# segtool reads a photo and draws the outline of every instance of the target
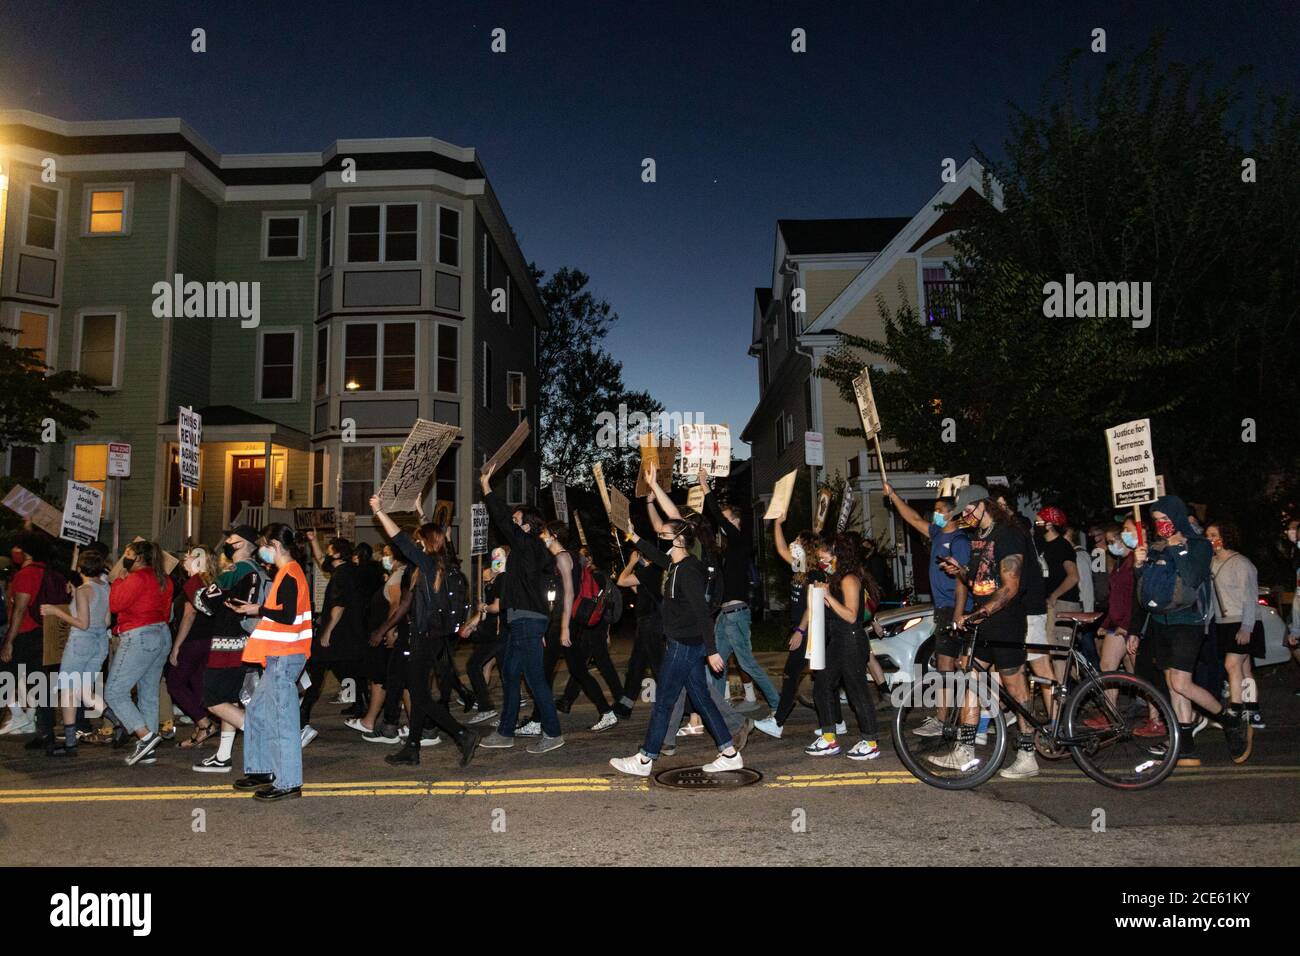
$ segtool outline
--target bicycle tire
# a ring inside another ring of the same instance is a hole
[[[1077,766],[1092,780],[1114,789],[1133,791],[1147,789],[1160,783],[1170,775],[1177,764],[1178,738],[1178,723],[1171,704],[1150,682],[1126,672],[1113,671],[1100,674],[1075,688],[1064,703],[1063,720],[1067,737],[1076,738],[1076,729],[1082,730],[1082,720],[1077,720],[1079,710],[1089,698],[1092,691],[1099,690],[1104,693],[1109,685],[1114,685],[1116,690],[1126,687],[1141,691],[1156,708],[1168,732],[1165,744],[1168,748],[1161,763],[1150,776],[1134,782],[1124,782],[1113,779],[1095,763],[1082,745],[1071,745],[1070,752]]]
[[[938,789],[953,791],[973,789],[985,783],[995,775],[1000,768],[1005,757],[1008,739],[1004,723],[1000,718],[990,721],[988,732],[994,735],[992,752],[978,772],[968,777],[954,778],[941,776],[928,768],[924,757],[913,754],[909,746],[909,736],[906,731],[907,717],[914,708],[901,706],[896,709],[891,731],[895,753],[906,768],[920,781]]]

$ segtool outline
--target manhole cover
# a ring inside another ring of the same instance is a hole
[[[706,773],[699,767],[687,767],[665,770],[654,774],[654,780],[659,785],[677,789],[703,791],[736,788],[754,784],[762,780],[762,774],[752,769],[744,768],[739,770],[716,773]]]

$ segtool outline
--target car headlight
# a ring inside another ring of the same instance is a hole
[[[922,622],[922,618],[916,617],[907,620],[900,630],[904,631],[908,630],[918,625]]]

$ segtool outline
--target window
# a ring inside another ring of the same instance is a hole
[[[108,444],[78,444],[73,446],[72,480],[98,488],[104,495],[104,508],[101,514],[101,521],[108,518],[107,472]]]
[[[271,507],[284,508],[286,504],[287,456],[283,453],[273,453],[272,460],[271,491],[272,498]]]
[[[24,237],[24,244],[51,250],[56,248],[58,204],[59,195],[57,190],[33,184],[29,184],[28,201]]]
[[[353,205],[348,207],[348,262],[402,262],[415,261],[418,257],[418,232],[419,206],[412,204]]]
[[[785,440],[788,445],[794,441],[794,419],[792,414],[787,414],[785,418]]]
[[[297,349],[298,335],[297,330],[259,329],[259,349],[257,401],[294,401],[297,397]]]
[[[936,267],[922,267],[923,292],[926,323],[931,327],[936,327],[947,321],[960,318],[959,283],[951,279],[945,266],[940,265]]]
[[[435,387],[438,392],[459,393],[459,331],[457,327],[439,323],[437,327],[437,358]]]
[[[320,269],[325,270],[333,265],[333,209],[323,211],[321,218],[320,239]]]
[[[125,235],[128,231],[128,187],[88,188],[86,208],[85,232],[90,235]]]
[[[415,387],[416,328],[414,322],[381,322],[377,323],[350,323],[345,326],[344,386],[347,391],[380,391],[411,390]]]
[[[435,502],[439,500],[457,502],[457,448],[453,447],[448,450],[438,464],[435,481]]]
[[[34,480],[37,476],[37,448],[33,446],[16,446],[9,447],[9,460],[5,474],[14,480]]]
[[[490,278],[489,273],[489,241],[486,232],[482,234],[481,271],[481,284],[484,291],[488,291]]]
[[[526,504],[526,492],[527,488],[526,475],[523,469],[515,469],[509,473],[507,481],[507,504],[513,506]]]
[[[262,255],[263,260],[282,259],[300,259],[304,257],[304,249],[305,215],[301,213],[291,214],[281,214],[263,213],[263,232]]]
[[[437,261],[441,264],[456,267],[460,265],[460,212],[446,207],[438,206],[438,238]]]
[[[777,419],[775,423],[776,443],[777,455],[781,455],[784,451],[786,446],[784,422],[784,418],[782,417]]]
[[[342,465],[340,510],[353,512],[357,514],[369,514],[369,498],[376,493],[385,476],[400,452],[402,445],[366,445],[344,444],[342,448]]]
[[[482,404],[484,408],[491,408],[491,374],[492,370],[491,351],[486,342],[483,344],[482,367]]]
[[[847,460],[847,473],[849,479],[856,479],[860,477],[861,473],[861,461],[859,455],[855,455]]]
[[[11,342],[16,348],[29,349],[37,353],[36,361],[47,368],[53,366],[49,351],[52,340],[51,330],[53,314],[22,309],[16,312],[16,337],[5,337],[2,341]]]
[[[91,379],[94,384],[106,388],[115,388],[119,386],[118,373],[119,336],[121,328],[120,317],[117,313],[85,314],[80,316],[77,351],[78,361],[77,370]]]
[[[324,325],[317,328],[316,339],[316,373],[315,396],[321,398],[327,396],[329,389],[329,378],[328,374],[329,362],[329,327]]]
[[[315,449],[312,453],[312,465],[311,508],[324,508],[325,455],[324,449]]]
[[[507,372],[507,407],[512,410],[522,410],[526,408],[526,379],[523,372]]]

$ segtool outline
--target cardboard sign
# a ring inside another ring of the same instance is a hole
[[[854,496],[852,488],[846,486],[837,522],[837,533],[844,531],[847,525],[852,512],[854,501]]]
[[[765,515],[765,519],[775,519],[785,515],[788,511],[797,475],[797,470],[793,470],[776,481],[771,500]]]
[[[435,473],[442,457],[462,431],[457,427],[422,419],[417,419],[379,490],[380,506],[383,511],[414,512],[426,484]]]
[[[1149,418],[1129,422],[1106,430],[1114,505],[1118,507],[1151,503],[1159,496]]]
[[[937,493],[937,497],[953,497],[963,488],[967,487],[970,483],[970,474],[951,477],[945,477],[939,484]]]
[[[808,431],[804,435],[804,456],[806,465],[819,467],[824,466],[824,442],[822,433]]]
[[[814,520],[814,533],[819,534],[824,526],[826,517],[834,494],[828,489],[824,488],[818,491],[816,512]]]
[[[323,613],[325,595],[328,585],[328,576],[318,568],[312,568],[312,604],[314,613]]]
[[[566,524],[569,522],[569,516],[567,501],[567,489],[565,483],[558,481],[553,481],[551,485],[552,496],[557,519]]]
[[[170,575],[173,570],[179,563],[179,559],[157,546],[155,541],[155,548],[162,556],[164,573]],[[109,572],[110,581],[115,581],[127,573],[123,561],[124,555],[119,557]],[[132,544],[145,541],[143,537],[137,536],[132,539]]]
[[[610,507],[610,499],[603,472],[603,466],[599,463],[593,464],[593,473],[602,502],[603,506],[608,514]]]
[[[336,531],[337,536],[355,543],[356,539],[355,522],[356,513],[350,512],[338,512],[338,523]]]
[[[530,433],[529,420],[523,419],[506,441],[481,468],[481,474],[487,474],[489,470],[499,470],[501,465],[505,464],[522,446]]]
[[[71,625],[63,619],[51,615],[42,617],[43,627],[43,664],[48,665],[56,665],[61,663],[63,653],[70,635]],[[70,604],[58,605],[70,613],[74,610]]]
[[[331,530],[337,527],[336,508],[294,508],[294,523],[297,531],[312,531]]]
[[[179,464],[181,487],[193,489],[198,488],[200,476],[200,449],[202,429],[202,417],[188,408],[180,407],[178,417]]]
[[[60,537],[62,529],[62,516],[60,511],[20,485],[15,485],[5,497],[2,504],[53,537]]]
[[[1010,488],[1010,483],[1006,475],[986,475],[986,487],[989,486],[1000,485]]]
[[[638,472],[635,491],[636,497],[646,497],[652,493],[646,477],[649,468],[652,464],[657,470],[657,483],[665,492],[671,489],[672,472],[676,462],[678,450],[675,440],[659,444],[657,435],[643,434],[640,438],[640,466]]]
[[[689,488],[686,504],[688,508],[697,513],[702,513],[704,509],[704,504],[706,493],[702,485],[697,483]]]
[[[631,526],[629,500],[616,488],[609,488],[610,508],[608,512],[610,524],[619,531],[630,532]]]
[[[855,397],[866,437],[869,441],[880,432],[880,421],[869,376],[869,367],[864,367],[861,373],[852,381]]]
[[[731,443],[729,427],[725,425],[693,425],[683,424],[679,430],[680,451],[681,455],[680,473],[687,476],[694,475],[703,467],[710,477],[727,477],[730,471]]]
[[[581,521],[580,515],[576,510],[573,515],[581,546],[587,546],[587,538],[585,534],[585,530]]]
[[[83,545],[89,544],[98,537],[103,500],[103,492],[93,486],[69,480],[67,487],[59,537]]]
[[[127,443],[109,443],[108,448],[108,454],[107,477],[129,477],[131,472],[131,445]]]
[[[488,514],[485,503],[473,503],[471,510],[472,536],[471,556],[475,556],[487,553],[488,535]]]

